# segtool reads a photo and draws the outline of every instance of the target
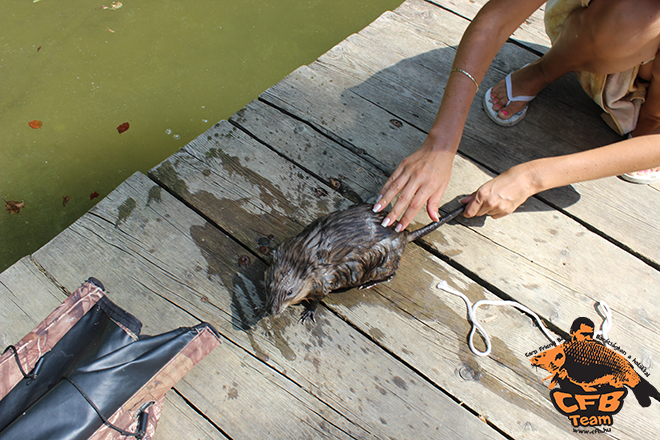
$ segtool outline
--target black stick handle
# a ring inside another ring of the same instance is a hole
[[[452,220],[458,216],[463,213],[467,205],[461,204],[461,206],[460,207],[453,210],[441,217],[437,223],[439,223],[438,227],[439,226],[442,225]],[[440,215],[442,215],[440,211]]]

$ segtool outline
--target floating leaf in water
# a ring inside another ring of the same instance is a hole
[[[125,122],[117,127],[117,129],[120,134],[128,130],[130,126],[128,122]]]
[[[25,202],[23,201],[20,202],[16,201],[7,201],[5,207],[6,211],[13,214],[18,214],[25,206]]]
[[[109,28],[107,28],[107,32],[108,31],[112,33],[116,32],[115,31]]]
[[[64,207],[65,207],[67,203],[71,200],[71,197],[67,195],[68,196],[63,196],[63,202],[62,202]]]
[[[100,196],[99,195],[96,191],[95,191],[90,194],[90,200],[92,200]]]
[[[34,129],[38,129],[42,127],[43,125],[42,121],[38,120],[33,120],[28,123],[30,127],[31,127]]]

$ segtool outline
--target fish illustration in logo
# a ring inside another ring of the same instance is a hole
[[[657,389],[637,373],[629,362],[620,354],[593,339],[594,325],[592,321],[587,318],[578,318],[573,323],[571,330],[571,339],[557,346],[532,357],[530,361],[533,366],[540,367],[552,374],[543,380],[552,379],[549,388],[554,388],[559,382],[562,389],[579,387],[583,392],[602,392],[614,388],[619,389],[627,386],[632,390],[637,400],[642,407],[650,406],[652,397],[660,402],[660,394]]]

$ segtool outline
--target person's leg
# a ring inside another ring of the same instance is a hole
[[[660,133],[660,52],[652,62],[644,65],[640,67],[639,77],[649,81],[649,83],[644,104],[641,106],[639,117],[636,128],[632,131],[632,136],[636,137],[648,134],[655,134]]]
[[[660,133],[660,52],[652,63],[646,64],[640,68],[639,76],[650,82],[647,92],[645,102],[641,107],[638,121],[636,127],[631,134],[634,137]],[[660,167],[658,167],[622,175],[621,177],[626,180],[636,183],[653,183],[660,180]]]
[[[625,71],[655,56],[660,42],[660,3],[655,0],[592,0],[589,7],[576,9],[569,15],[553,45],[541,59],[513,73],[512,78],[512,89],[513,96],[527,95],[534,96],[546,86],[571,71],[587,71],[593,73],[612,73]],[[502,119],[507,119],[524,108],[525,102],[514,101],[507,105],[508,100],[504,80],[492,88],[493,107]]]

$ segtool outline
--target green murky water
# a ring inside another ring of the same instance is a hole
[[[109,0],[42,0],[37,2],[0,0],[0,196],[6,201],[26,202],[19,215],[0,210],[0,271],[43,245],[83,214],[135,171],[145,172],[220,120],[227,118],[300,65],[307,64],[352,33],[359,31],[382,13],[399,5],[402,0],[221,0],[189,2],[168,0],[152,1],[124,0],[119,8]],[[130,128],[120,135],[116,127],[128,121]],[[30,128],[29,121],[42,120],[42,128]]]

